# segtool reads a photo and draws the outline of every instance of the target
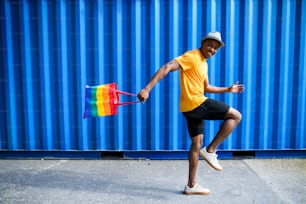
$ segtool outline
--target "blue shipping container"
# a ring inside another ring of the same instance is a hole
[[[144,104],[120,107],[118,115],[83,120],[85,86],[117,82],[120,90],[136,93],[144,87],[154,73],[165,63],[188,50],[199,48],[201,37],[210,31],[220,31],[226,46],[208,61],[210,83],[219,86],[228,86],[238,80],[246,86],[246,91],[242,94],[212,94],[208,96],[223,101],[243,112],[243,119],[240,125],[218,149],[225,150],[306,150],[306,24],[306,0],[209,0],[205,1],[187,0],[160,1],[130,0],[72,1],[60,0],[56,1],[42,0],[34,1],[28,0],[18,1],[2,0],[0,4],[0,25],[1,29],[0,46],[0,150],[45,150],[90,150],[141,151],[164,150],[168,151],[189,150],[190,142],[185,121],[179,110],[179,72],[171,73],[154,88],[148,101]],[[219,122],[206,122],[205,137],[205,144],[212,140],[220,124]],[[136,99],[123,96],[123,102]]]

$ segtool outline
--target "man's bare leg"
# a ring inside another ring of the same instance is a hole
[[[228,112],[225,117],[224,121],[220,127],[219,131],[218,132],[213,140],[207,147],[207,152],[212,153],[216,151],[216,149],[228,136],[240,122],[242,118],[242,116],[240,112],[233,108],[230,108]]]
[[[189,172],[188,187],[192,188],[196,183],[196,175],[198,164],[199,154],[201,146],[202,148],[203,138],[203,134],[200,134],[191,138],[192,142],[189,153]]]

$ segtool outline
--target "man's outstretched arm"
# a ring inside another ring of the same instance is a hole
[[[164,65],[156,72],[152,78],[148,83],[145,88],[144,88],[139,92],[137,96],[140,101],[145,101],[149,98],[149,94],[153,87],[161,80],[170,72],[175,71],[180,69],[180,65],[179,64],[176,60],[172,60]]]

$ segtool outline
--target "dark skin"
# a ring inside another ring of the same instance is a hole
[[[212,142],[207,146],[207,151],[211,153],[216,151],[216,149],[228,136],[239,123],[240,123],[242,116],[239,111],[231,107],[230,108],[224,119],[224,120]],[[153,87],[169,73],[181,69],[180,64],[176,60],[172,60],[161,67],[154,75],[145,88],[140,91],[137,96],[140,101],[144,102],[149,98],[149,94]],[[203,134],[199,134],[191,138],[192,142],[189,153],[189,171],[188,186],[193,187],[196,183],[196,173],[198,165],[199,152],[203,144]],[[244,90],[244,85],[240,84],[237,82],[228,87],[219,87],[211,85],[208,80],[204,81],[203,80],[205,92],[212,93],[223,93],[227,92],[234,93],[242,93]],[[202,42],[200,50],[204,57],[208,59],[214,55],[215,55],[220,46],[219,42],[214,40],[209,39]]]

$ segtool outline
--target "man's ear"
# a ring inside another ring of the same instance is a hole
[[[222,45],[219,41],[219,44],[218,49],[220,49]]]

